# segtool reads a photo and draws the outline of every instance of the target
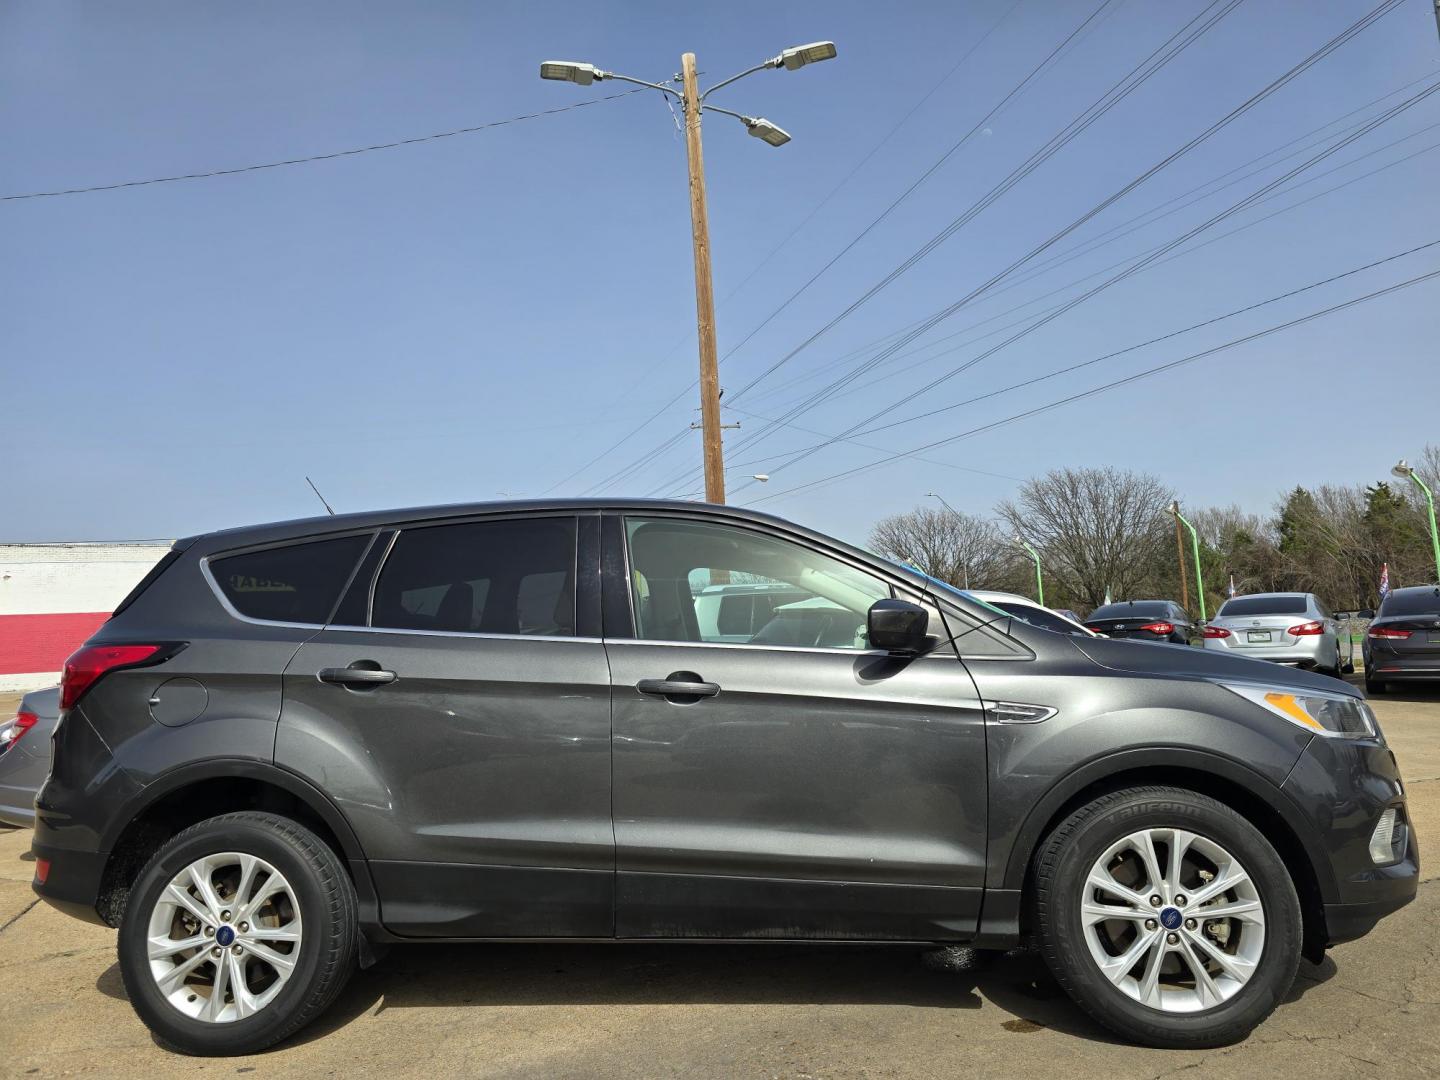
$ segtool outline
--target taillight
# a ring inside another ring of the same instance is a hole
[[[1157,621],[1140,627],[1141,630],[1151,632],[1163,636],[1167,636],[1174,632],[1174,626],[1171,622]]]
[[[1287,632],[1292,635],[1297,636],[1311,636],[1323,634],[1325,628],[1323,623],[1319,621],[1310,621],[1305,623],[1300,624],[1289,627]]]
[[[1367,636],[1376,639],[1399,640],[1408,639],[1413,631],[1386,627],[1376,627],[1372,626],[1369,630]]]
[[[114,670],[143,665],[164,659],[169,653],[165,646],[154,644],[102,645],[83,646],[69,657],[64,665],[59,704],[61,709],[71,709],[93,685],[106,674]]]
[[[1222,627],[1212,626],[1204,626],[1202,633],[1203,638],[1210,639],[1224,639],[1232,636],[1230,631]]]
[[[1087,628],[1094,633],[1104,633],[1105,631],[1104,627],[1087,624]]]
[[[37,714],[22,709],[18,711],[15,717],[0,729],[0,753],[8,749],[13,745],[38,722]]]

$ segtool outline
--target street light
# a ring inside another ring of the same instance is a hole
[[[935,492],[926,492],[927,497],[937,498],[950,513],[958,518],[960,516],[956,510],[941,496]],[[964,589],[969,590],[970,586],[968,575],[968,565],[962,557],[961,563],[962,575],[964,582]]]
[[[768,482],[770,478],[769,474],[763,473],[756,474],[752,474],[752,479],[762,483]]]
[[[706,500],[713,503],[725,502],[722,432],[719,402],[718,365],[707,206],[700,124],[702,112],[708,109],[740,120],[749,134],[776,148],[792,140],[790,135],[774,123],[705,103],[707,96],[757,71],[782,68],[791,71],[838,55],[834,42],[822,41],[785,49],[778,55],[700,91],[694,53],[682,54],[682,72],[671,81],[681,83],[681,89],[602,70],[592,64],[570,61],[544,61],[540,67],[541,78],[587,86],[596,81],[617,80],[660,91],[678,100],[684,109],[692,227],[699,350],[702,433]]]
[[[1201,566],[1200,552],[1197,533],[1194,527],[1180,512],[1178,500],[1174,500],[1167,509],[1179,523],[1184,525],[1191,536],[1196,585],[1196,590],[1202,623],[1207,620],[1207,615]]]
[[[1433,492],[1412,466],[1403,459],[1392,468],[1392,474],[1401,479],[1408,478],[1420,488],[1426,498],[1429,524],[1433,553],[1436,566],[1437,582],[1440,582],[1440,531],[1437,531],[1437,525]],[[1437,8],[1437,17],[1440,17],[1440,8]]]
[[[542,79],[573,82],[579,85],[588,86],[598,77],[603,79],[605,75],[590,64],[564,61],[547,61],[541,64],[540,74]]]
[[[834,58],[838,54],[834,42],[824,41],[785,49],[772,65],[781,66],[788,70],[795,70],[807,64]]]
[[[1034,561],[1036,573],[1037,589],[1037,602],[1044,607],[1043,584],[1040,556],[1034,547],[1033,547],[1017,534],[1012,538],[1015,543],[1025,549]]]

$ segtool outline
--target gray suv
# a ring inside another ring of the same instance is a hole
[[[353,968],[373,963],[383,943],[528,939],[885,941],[959,943],[998,951],[1033,942],[1070,995],[1103,1025],[1149,1046],[1204,1047],[1240,1040],[1285,997],[1300,958],[1362,934],[1415,896],[1419,862],[1396,762],[1360,693],[1317,675],[1212,652],[1056,634],[1015,619],[883,559],[765,514],[694,503],[555,501],[444,507],[330,517],[220,532],[180,541],[66,667],[51,772],[36,801],[34,890],[58,909],[117,928],[120,966],[132,1005],[163,1044],[196,1055],[250,1053],[288,1037],[332,1003]],[[706,612],[718,591],[783,600],[722,619]]]

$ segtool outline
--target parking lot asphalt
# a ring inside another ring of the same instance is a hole
[[[115,932],[78,922],[34,901],[28,831],[0,831],[0,1076],[242,1074],[261,1077],[387,1074],[395,1076],[980,1077],[1036,1076],[1153,1078],[1185,1073],[1198,1078],[1384,1076],[1393,1078],[1440,1076],[1440,885],[1435,845],[1440,834],[1440,693],[1412,692],[1373,701],[1406,778],[1412,816],[1427,858],[1419,898],[1364,939],[1336,948],[1319,967],[1305,963],[1288,1001],[1246,1041],[1226,1049],[1191,1052],[1146,1050],[1118,1042],[1079,1013],[1034,959],[1015,953],[979,966],[928,963],[915,948],[862,946],[550,945],[403,946],[393,949],[376,968],[357,974],[332,1012],[291,1041],[263,1055],[230,1059],[188,1059],[160,1050],[127,1004],[115,958]]]

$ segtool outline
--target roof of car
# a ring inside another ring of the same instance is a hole
[[[789,532],[834,544],[838,543],[870,558],[875,557],[825,534],[763,512],[728,505],[679,500],[609,498],[593,499],[557,498],[457,503],[316,516],[230,528],[183,538],[173,546],[180,551],[197,544],[201,554],[295,539],[403,524],[416,524],[485,515],[550,511],[597,512],[606,510],[686,513],[691,516],[708,516],[780,527]]]

